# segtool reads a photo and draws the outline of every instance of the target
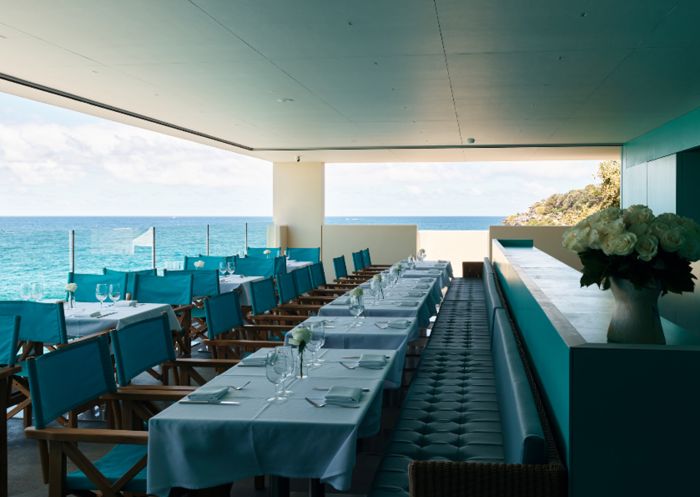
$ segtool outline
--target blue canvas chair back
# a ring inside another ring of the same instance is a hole
[[[40,342],[47,345],[65,344],[67,341],[63,303],[44,303],[25,301],[0,301],[0,316],[20,316],[19,341]]]
[[[105,334],[89,340],[78,341],[49,353],[28,360],[26,366],[29,380],[35,427],[43,428],[63,414],[105,394],[114,393],[116,389],[108,339]]]
[[[317,262],[310,267],[310,271],[313,288],[317,288],[323,286],[327,284],[323,263]]]
[[[275,282],[276,280],[277,291],[280,304],[285,304],[295,299],[298,295],[298,294],[294,280],[293,273],[284,273],[276,275]]]
[[[361,254],[364,266],[364,267],[368,267],[371,266],[371,258],[369,252],[369,247],[365,249],[361,250]]]
[[[292,277],[293,275],[295,285],[298,295],[302,295],[307,293],[313,289],[312,283],[311,281],[310,272],[308,267],[304,267],[292,271]]]
[[[254,316],[255,315],[264,313],[276,307],[277,303],[273,280],[271,277],[262,280],[251,282],[250,286],[251,288],[251,303]]]
[[[0,365],[11,366],[15,364],[17,356],[19,337],[20,316],[9,316],[0,316]]]
[[[269,256],[263,253],[267,250],[271,251],[270,252],[269,257],[271,258],[281,256],[281,248],[277,247],[248,247],[246,253],[248,257],[253,257],[266,258]]]
[[[241,311],[239,297],[236,292],[227,292],[216,296],[210,297],[204,300],[204,306],[207,325],[207,331],[209,339],[214,339],[220,335],[243,325],[243,319]]]
[[[132,271],[122,271],[105,268],[104,267],[103,272],[105,275],[110,274],[122,274],[126,275],[126,288],[125,292],[130,294],[133,299],[136,275],[157,275],[156,269],[148,269]]]
[[[167,315],[162,315],[122,327],[118,330],[113,330],[110,335],[119,385],[124,386],[130,384],[131,380],[142,373],[155,366],[175,359],[175,354],[172,333],[169,328]]]
[[[353,261],[354,269],[355,272],[361,271],[365,266],[364,267],[364,262],[361,251],[357,251],[352,253],[352,257]]]
[[[287,256],[279,256],[274,258],[274,275],[282,274],[287,272]]]
[[[314,263],[318,263],[320,260],[320,247],[316,248],[287,248],[286,253],[287,257],[292,260],[302,261],[306,261]]]
[[[219,274],[218,270],[207,270],[203,269],[197,270],[166,270],[164,272],[164,276],[171,276],[181,274],[191,274],[193,278],[193,288],[192,292],[194,297],[203,297],[217,295],[220,293]]]
[[[262,276],[266,278],[274,276],[274,269],[275,259],[267,259],[252,257],[248,257],[244,258],[239,258],[236,264],[236,268],[235,273],[240,275],[251,276]]]
[[[193,276],[188,273],[174,274],[170,273],[164,276],[144,275],[136,275],[136,280],[134,294],[134,299],[140,302],[169,304],[170,305],[188,305],[192,303],[193,297]]]
[[[96,295],[96,284],[104,284],[108,286],[113,285],[119,285],[122,297],[127,291],[127,274],[123,273],[95,274],[68,273],[68,282],[77,284],[77,288],[74,294],[75,301],[80,302],[98,302]]]
[[[343,278],[348,276],[346,264],[344,255],[333,258],[334,270],[336,279]]]

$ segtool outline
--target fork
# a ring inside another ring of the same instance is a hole
[[[248,380],[248,381],[243,384],[244,385],[236,386],[232,385],[228,386],[229,389],[233,389],[239,391],[244,389],[247,385],[251,383],[252,380]]]

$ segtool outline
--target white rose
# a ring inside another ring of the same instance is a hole
[[[264,256],[265,255],[268,255],[272,252],[268,249],[267,249],[263,251]]]
[[[685,217],[680,219],[680,224],[683,230],[684,236],[684,242],[679,251],[680,256],[692,262],[700,259],[700,226],[693,220]]]
[[[649,261],[656,256],[658,251],[658,247],[659,239],[652,235],[643,235],[638,237],[635,249],[638,254],[638,258],[643,261]]]
[[[622,233],[624,234],[613,235],[608,237],[603,240],[601,247],[603,251],[606,255],[614,255],[625,256],[630,254],[634,250],[637,240],[636,234],[631,233]]]
[[[636,223],[634,224],[630,224],[627,228],[628,231],[633,233],[639,237],[648,233],[650,229],[650,225],[646,223]]]
[[[312,334],[310,329],[306,327],[301,326],[293,330],[289,342],[290,344],[298,346],[304,346],[311,340]]]
[[[599,232],[602,236],[615,235],[625,232],[625,223],[621,217],[606,221],[602,221],[595,223],[592,227]]]
[[[681,228],[675,227],[663,232],[659,236],[659,241],[662,249],[668,252],[677,252],[683,245],[685,241]]]
[[[373,280],[377,282],[381,282],[382,280],[382,278],[381,274],[377,274],[373,276]]]
[[[597,215],[599,221],[606,223],[611,222],[617,219],[622,217],[622,210],[616,207],[609,207],[598,212]]]
[[[582,251],[580,245],[577,243],[578,239],[578,230],[574,227],[566,229],[562,237],[562,245],[563,247],[573,251],[578,252]]]
[[[629,207],[623,211],[623,216],[624,222],[628,225],[643,224],[647,225],[653,221],[654,219],[653,211],[646,206],[637,204]]]
[[[79,286],[75,283],[69,283],[65,285],[65,290],[70,293],[75,293],[78,287]]]
[[[200,269],[205,266],[205,261],[201,260],[199,260],[194,262],[194,267],[198,269]]]
[[[581,242],[587,244],[591,248],[596,249],[600,249],[602,244],[602,238],[600,230],[595,227],[591,227],[581,232]]]

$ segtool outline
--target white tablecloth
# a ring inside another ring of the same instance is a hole
[[[166,304],[138,303],[134,306],[124,307],[111,306],[106,304],[100,308],[100,303],[92,303],[76,302],[73,309],[68,308],[68,303],[64,307],[67,336],[72,337],[79,337],[88,335],[108,329],[119,329],[127,325],[151,318],[160,316],[163,312],[167,313],[170,326],[173,331],[180,331],[180,327],[172,307]],[[89,315],[100,310],[102,317],[89,317]]]
[[[251,379],[250,384],[240,391],[230,391],[224,400],[238,400],[241,405],[174,404],[149,420],[148,448],[148,492],[161,496],[167,495],[172,487],[206,488],[263,474],[294,478],[319,478],[341,491],[349,488],[356,457],[357,438],[375,435],[380,428],[383,384],[396,352],[384,350],[380,352],[390,356],[390,364],[379,370],[361,368],[350,370],[338,364],[344,356],[354,356],[377,351],[329,349],[324,356],[324,365],[309,372],[309,378],[295,381],[289,386],[293,392],[286,402],[272,405],[265,400],[273,394],[274,386],[266,380],[264,367],[234,367],[210,381],[207,386],[239,386]],[[367,388],[359,408],[328,406],[319,409],[309,404],[304,397],[321,399],[329,386],[349,386]],[[261,349],[254,356],[264,356],[267,350]]]
[[[307,267],[312,265],[312,262],[306,261],[287,260],[286,264],[287,268],[287,272],[290,272],[296,269]]]
[[[233,291],[241,286],[240,301],[241,305],[251,306],[250,287],[250,283],[256,281],[263,280],[262,276],[241,276],[233,274],[220,278],[219,282],[220,292],[224,293]]]

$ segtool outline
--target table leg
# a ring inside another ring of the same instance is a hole
[[[319,480],[321,479],[309,479],[309,497],[325,497],[325,485]]]
[[[290,482],[289,478],[282,477],[271,475],[269,476],[268,497],[289,497],[290,493]]]

